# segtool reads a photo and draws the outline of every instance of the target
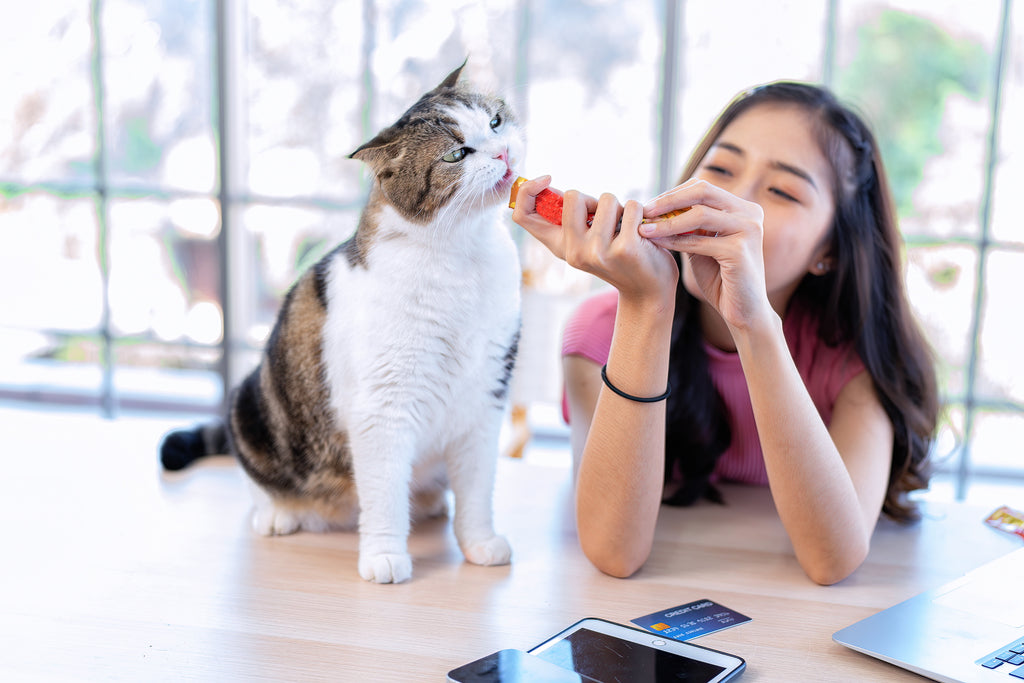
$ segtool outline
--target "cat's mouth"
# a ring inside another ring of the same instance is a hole
[[[518,176],[512,169],[511,167],[507,167],[506,173],[504,175],[498,182],[495,187],[495,191],[504,192],[510,190],[512,185]]]

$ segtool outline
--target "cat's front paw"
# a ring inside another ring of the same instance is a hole
[[[410,555],[395,553],[383,553],[371,555],[360,555],[359,562],[359,573],[363,579],[376,583],[401,583],[410,579],[412,572],[412,563]]]
[[[301,525],[301,520],[292,513],[272,505],[258,507],[253,513],[252,520],[253,529],[259,534],[264,536],[287,535],[297,532]]]
[[[469,562],[479,565],[501,565],[509,563],[511,558],[511,548],[505,537],[500,535],[494,535],[490,539],[469,544],[463,548],[463,553]]]

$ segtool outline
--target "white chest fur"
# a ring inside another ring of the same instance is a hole
[[[350,429],[369,421],[384,422],[389,429],[408,430],[418,443],[418,457],[443,447],[443,440],[478,421],[481,402],[499,386],[505,355],[519,324],[519,266],[514,243],[492,210],[477,212],[473,219],[445,229],[409,224],[394,214],[384,216],[382,222],[392,226],[375,240],[364,265],[350,266],[343,255],[336,256],[328,282],[328,315],[324,338],[324,355],[334,410]]]

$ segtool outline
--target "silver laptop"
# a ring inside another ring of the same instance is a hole
[[[1020,549],[986,564],[937,589],[925,592],[832,634],[836,642],[938,681],[955,682],[1024,681],[1024,549]]]

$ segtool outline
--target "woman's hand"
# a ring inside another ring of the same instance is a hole
[[[765,312],[768,305],[762,248],[764,212],[760,205],[740,198],[704,180],[692,179],[653,199],[644,206],[644,215],[652,218],[652,222],[642,224],[638,232],[659,246],[686,254],[691,277],[704,297],[719,313],[730,327],[743,327]],[[667,220],[657,221],[657,216],[682,208],[690,209]]]
[[[513,220],[546,246],[554,255],[576,268],[599,277],[619,290],[620,296],[637,299],[659,298],[661,304],[671,310],[678,273],[674,258],[667,249],[641,237],[638,231],[643,215],[642,205],[632,200],[621,206],[614,196],[605,193],[599,200],[575,191],[564,192],[562,226],[553,225],[535,212],[535,196],[550,185],[550,175],[524,182],[519,189],[513,214]],[[588,225],[587,215],[593,212],[593,218]]]

